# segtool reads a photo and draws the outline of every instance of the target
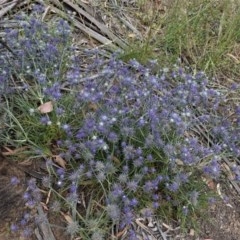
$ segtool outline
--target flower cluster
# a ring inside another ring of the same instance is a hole
[[[41,221],[40,217],[38,215],[34,216],[31,212],[32,209],[40,204],[41,198],[41,193],[36,184],[36,180],[34,179],[30,179],[27,184],[27,188],[22,197],[27,208],[24,210],[22,218],[17,221],[12,223],[10,228],[12,233],[20,232],[22,237],[24,238],[28,238],[32,236],[34,227],[34,222],[39,221],[37,222]],[[15,176],[11,178],[11,186],[15,186],[20,184],[20,180],[16,177]]]
[[[28,135],[31,141],[40,145],[45,145],[56,152],[71,166],[67,173],[62,169],[55,170],[59,185],[68,191],[64,198],[71,208],[79,202],[79,186],[87,181],[98,186],[105,198],[104,214],[120,229],[130,226],[141,209],[148,209],[146,215],[152,214],[161,208],[161,202],[168,201],[175,207],[183,208],[183,214],[189,214],[188,205],[197,206],[200,193],[197,189],[191,190],[180,199],[178,194],[188,189],[196,179],[193,173],[199,171],[217,179],[221,173],[221,158],[224,153],[239,158],[239,145],[240,133],[239,126],[240,112],[238,107],[235,112],[238,121],[234,124],[227,120],[225,113],[220,113],[225,100],[224,95],[219,91],[208,86],[208,79],[203,72],[192,74],[182,67],[174,66],[172,70],[165,68],[161,69],[155,61],[150,61],[145,67],[133,59],[126,64],[120,60],[117,53],[108,58],[104,58],[99,50],[85,50],[82,55],[89,64],[81,66],[81,59],[69,45],[70,28],[66,21],[61,20],[53,29],[34,17],[22,22],[24,18],[20,15],[19,19],[22,30],[18,31],[9,29],[6,34],[6,38],[12,50],[16,53],[16,57],[10,56],[1,60],[1,81],[11,87],[7,80],[10,75],[19,80],[19,95],[24,94],[25,109],[21,109],[22,115],[27,114],[27,125],[22,124],[27,129],[30,125],[34,126],[35,136]],[[34,110],[29,116],[29,109],[36,109],[39,103],[53,101],[53,112],[40,114]],[[213,143],[209,144],[200,132],[196,132],[196,126],[202,126],[206,136],[210,133]],[[80,231],[80,225],[74,221],[74,225],[68,227],[68,232],[74,234]],[[41,133],[51,138],[44,142],[35,141],[34,137],[41,137]],[[234,165],[235,176],[239,179],[239,169]],[[39,197],[30,183],[32,193],[39,201]],[[31,206],[32,200],[27,192],[26,199]],[[129,231],[129,239],[133,239],[134,232]]]

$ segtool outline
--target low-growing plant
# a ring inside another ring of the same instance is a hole
[[[208,88],[208,79],[203,72],[191,73],[187,69],[176,65],[169,68],[163,68],[155,60],[149,60],[144,66],[132,58],[127,64],[119,59],[119,54],[115,53],[108,59],[103,57],[98,49],[86,50],[77,56],[76,52],[71,45],[71,28],[64,19],[50,26],[40,20],[35,12],[33,16],[19,16],[20,30],[8,29],[5,38],[14,54],[6,53],[1,59],[1,81],[5,86],[6,91],[2,94],[6,103],[7,121],[1,143],[16,146],[27,146],[32,148],[34,154],[39,154],[46,159],[46,164],[50,174],[43,179],[43,186],[51,189],[56,199],[50,209],[57,212],[69,212],[71,218],[66,229],[72,237],[79,236],[85,239],[106,239],[126,229],[129,239],[136,239],[136,234],[131,227],[137,216],[141,214],[146,217],[156,215],[161,218],[172,219],[181,222],[183,229],[196,219],[213,194],[202,181],[201,177],[217,178],[221,177],[221,164],[223,155],[239,157],[239,108],[235,112],[238,121],[233,124],[226,118],[226,112],[222,113],[225,97],[219,90]],[[205,131],[214,137],[213,144],[203,141],[202,136],[194,133],[195,125],[204,125]],[[89,195],[87,207],[83,211],[79,198],[82,190]],[[238,167],[234,167],[233,171],[238,181],[240,175]],[[58,163],[59,167],[55,166],[53,159]]]

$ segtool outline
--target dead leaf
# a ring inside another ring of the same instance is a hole
[[[229,166],[225,163],[223,163],[223,167],[227,170],[226,172],[229,180],[233,181],[235,178],[235,177],[232,172]]]
[[[223,196],[221,192],[221,188],[219,182],[217,185],[217,192],[219,196],[223,199]]]
[[[239,59],[235,56],[229,53],[227,53],[227,56],[231,57],[235,62],[235,63],[239,64],[240,63]]]
[[[231,208],[232,208],[234,207],[230,204],[228,203],[225,205]]]
[[[7,150],[6,152],[2,152],[3,155],[5,156],[9,156],[18,154],[23,151],[29,148],[26,146],[18,148],[13,150],[5,146],[3,148]]]
[[[175,161],[177,165],[182,166],[184,165],[183,161],[179,159],[176,159]]]
[[[121,164],[120,160],[115,156],[111,156],[111,160],[118,166]]]
[[[54,161],[63,168],[66,169],[66,162],[61,156],[57,155],[54,156]]]
[[[216,190],[216,184],[213,179],[205,177],[202,177],[202,179],[206,184],[210,190]]]
[[[98,108],[97,104],[93,103],[90,103],[88,104],[88,108],[90,111],[94,111],[95,112]]]
[[[73,221],[73,219],[68,215],[62,212],[61,213],[65,219],[68,223],[72,223]]]
[[[132,38],[136,38],[136,34],[132,33],[131,33],[127,35],[129,36],[127,37]]]
[[[38,107],[38,109],[40,112],[41,113],[48,113],[53,111],[53,106],[52,101],[47,101],[49,102],[44,103]]]
[[[51,192],[52,192],[50,189],[47,195],[47,198],[45,204],[47,205],[49,202],[51,196]]]
[[[47,205],[45,203],[41,202],[41,205],[44,210],[45,211],[49,211],[49,209]]]
[[[167,223],[162,223],[163,226],[169,230],[172,231],[174,230],[171,226],[166,224]]]
[[[122,231],[118,232],[115,237],[118,239],[119,238],[124,235],[127,231],[127,227],[125,227]]]
[[[189,235],[192,236],[196,235],[195,234],[195,233],[194,229],[190,229]]]
[[[207,184],[209,188],[209,189],[214,190],[216,190],[216,185],[213,180],[209,180]]]

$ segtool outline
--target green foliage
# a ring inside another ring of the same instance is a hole
[[[239,23],[240,19],[240,6],[238,1],[195,0],[191,1],[185,0],[181,1],[175,0],[165,9],[165,13],[160,12],[155,5],[142,1],[139,5],[140,11],[136,14],[138,19],[146,26],[147,33],[143,33],[144,38],[139,49],[139,43],[132,43],[131,48],[133,51],[131,56],[142,62],[149,56],[159,59],[162,65],[167,65],[170,63],[175,63],[177,59],[181,59],[183,63],[190,66],[194,69],[200,69],[212,73],[216,73],[231,67],[237,68],[238,63],[227,54],[231,54],[235,55],[234,48],[239,45],[240,37]],[[132,51],[126,50],[124,56],[129,56]]]

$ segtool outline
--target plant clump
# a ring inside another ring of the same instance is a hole
[[[104,239],[127,228],[129,239],[136,239],[136,233],[132,227],[137,216],[141,213],[146,217],[157,215],[160,219],[165,217],[185,222],[185,227],[192,224],[185,219],[194,218],[206,203],[212,199],[212,193],[202,181],[201,175],[216,179],[222,177],[221,166],[223,156],[239,157],[239,132],[240,114],[238,108],[234,109],[237,121],[233,123],[226,118],[227,109],[222,108],[226,97],[220,91],[208,87],[208,78],[202,71],[194,74],[177,65],[170,68],[162,68],[156,61],[150,60],[145,66],[133,59],[126,63],[120,60],[118,52],[105,59],[99,49],[87,50],[78,55],[71,43],[71,28],[66,21],[62,20],[50,26],[38,19],[36,11],[31,17],[19,16],[20,30],[8,29],[5,38],[14,54],[7,52],[0,60],[1,83],[5,90],[0,93],[6,103],[7,119],[1,143],[15,146],[26,145],[45,158],[49,174],[43,181],[44,187],[52,189],[55,194],[56,199],[50,210],[70,212],[72,220],[66,228],[69,235],[95,239]],[[86,212],[80,210],[80,191],[92,191]],[[206,133],[213,136],[211,145],[199,135],[194,133],[195,126],[203,125]],[[233,165],[233,172],[237,182],[240,177],[239,168]],[[54,157],[59,166],[55,167]]]

